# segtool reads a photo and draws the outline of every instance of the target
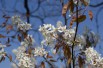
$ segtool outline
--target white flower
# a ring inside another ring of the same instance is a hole
[[[12,16],[12,21],[13,25],[19,25],[17,24],[23,23],[20,18],[20,16]]]
[[[39,31],[42,32],[44,36],[45,34],[46,33],[52,33],[55,31],[55,27],[50,24],[43,24],[45,25],[41,27],[40,25]],[[44,34],[43,32],[45,32]]]
[[[62,22],[61,21],[57,21],[57,27],[63,26]]]
[[[27,22],[25,23],[19,24],[18,23],[17,28],[25,32],[26,31],[30,29],[31,29],[31,24],[27,24]]]
[[[21,16],[14,16],[13,15],[12,20],[13,25],[16,25],[18,29],[19,29],[25,32],[26,31],[30,29],[31,29],[31,24],[28,24],[28,23],[21,20],[20,17]]]
[[[74,4],[77,4],[77,1],[78,1],[78,5],[80,6],[84,3],[80,1],[82,0],[80,0],[73,0]],[[90,0],[84,0],[88,5],[90,2]]]
[[[16,64],[12,63],[11,62],[11,67],[13,68],[17,68]]]
[[[4,47],[5,49],[6,45],[2,45],[0,42],[0,56],[4,56],[5,54]]]
[[[96,53],[98,52],[91,47],[90,47],[86,49],[85,53],[87,58],[87,62],[94,66],[98,68],[103,68],[103,59],[99,53]]]
[[[74,4],[77,4],[77,1],[78,1],[78,5],[81,6],[82,4],[83,3],[79,0],[74,0],[73,0]]]
[[[16,54],[18,53],[17,49],[13,49],[12,51],[15,55]]]
[[[57,31],[61,33],[61,32],[65,32],[66,30],[66,26],[61,26],[57,28]]]
[[[53,49],[52,52],[54,54],[56,54],[56,49]]]
[[[66,40],[67,39],[70,38],[68,39],[73,39],[75,34],[75,28],[71,29],[67,29],[64,33],[63,36]]]
[[[25,45],[29,45],[27,46],[33,45],[35,41],[32,36],[33,35],[29,35],[28,33],[28,35],[24,40]]]
[[[36,47],[38,48],[35,48],[34,52],[34,56],[43,56],[47,55],[47,53],[49,52],[45,51],[45,49],[41,47]]]
[[[18,65],[19,67],[30,68],[34,68],[34,62],[33,64],[29,56],[27,55],[29,54],[23,53],[22,52],[20,56],[19,54],[18,63],[19,61]]]

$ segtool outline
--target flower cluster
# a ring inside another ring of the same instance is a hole
[[[21,45],[21,46],[16,49],[13,50],[13,52],[16,56],[16,60],[18,61],[18,66],[24,68],[34,68],[34,64],[35,60],[30,60],[32,59],[31,58],[35,59],[33,58],[35,57],[30,57],[29,54],[25,53],[26,49],[25,47]]]
[[[25,53],[20,53],[18,57],[18,62],[19,60],[18,66],[24,68],[22,67],[29,68],[34,68],[34,64],[30,58],[32,57],[29,57],[29,55]]]
[[[19,46],[16,50],[15,48],[12,52],[16,55],[16,59],[18,63],[18,66],[22,68],[34,68],[35,67],[34,64],[35,60],[33,60],[34,58],[35,57],[31,56],[27,53],[26,52],[27,47],[31,45],[33,45],[34,41],[34,40],[31,35],[29,35],[23,40],[25,41],[21,42],[21,46]]]
[[[99,53],[91,47],[87,48],[85,52],[87,60],[87,62],[91,64],[93,66],[97,68],[103,68],[103,59]]]
[[[42,33],[43,36],[44,36],[44,40],[41,42],[42,45],[53,45],[54,46],[55,45],[55,41],[57,41],[58,39],[62,39],[63,41],[66,42],[68,45],[72,45],[73,44],[74,35],[75,35],[75,27],[74,28],[66,28],[67,27],[62,25],[62,22],[59,21],[57,22],[57,27],[55,27],[53,25],[50,24],[44,24],[44,26],[43,26],[42,27],[40,26],[40,28],[39,31]],[[79,43],[81,43],[79,44],[80,45],[80,44],[83,45],[83,43],[82,42],[85,42],[85,40],[84,40],[85,38],[82,35],[77,35],[77,37],[76,37],[76,41],[78,41]],[[59,36],[62,36],[62,37]],[[86,44],[84,43],[84,44]],[[63,37],[63,38],[62,37]]]
[[[49,52],[45,51],[45,49],[41,47],[36,47],[38,48],[35,48],[34,52],[34,56],[43,56],[47,55],[47,53]]]
[[[5,56],[5,52],[4,49],[6,46],[1,44],[0,42],[0,57]]]
[[[18,29],[24,31],[24,32],[30,29],[31,29],[31,24],[26,23],[28,22],[23,22],[20,18],[19,16],[13,16],[12,19],[13,24],[17,26]]]
[[[73,43],[78,46],[74,46],[76,47],[81,47],[77,49],[79,49],[79,50],[83,49],[84,45],[85,47],[87,43],[88,45],[87,41],[88,41],[92,44],[95,43],[93,44],[97,44],[98,40],[98,38],[92,31],[86,30],[87,31],[82,34],[83,35],[78,35],[77,33],[76,38],[74,42],[75,31],[76,30],[75,26],[74,28],[69,28],[65,26],[64,27],[61,21],[58,21],[56,27],[50,24],[43,24],[43,26],[40,26],[39,30],[42,34],[44,38],[41,42],[41,45],[49,45],[53,47],[56,47],[54,46],[58,43],[56,42],[59,42],[58,46],[59,44],[61,45],[63,44],[71,46],[73,45]],[[21,46],[20,46],[16,49],[13,50],[13,52],[16,56],[17,63],[18,63],[17,65],[22,68],[32,68],[36,67],[34,66],[35,58],[33,57],[37,56],[41,56],[42,57],[47,55],[49,53],[42,47],[44,46],[40,47],[36,47],[30,50],[30,54],[29,51],[29,47],[34,44],[34,40],[32,36],[28,34],[21,43]],[[87,62],[91,64],[93,66],[97,66],[95,67],[102,68],[99,66],[102,66],[103,68],[103,58],[100,57],[100,53],[99,55],[93,48],[90,47],[86,49],[85,53],[87,58]],[[21,21],[20,17],[16,16],[12,17],[13,24],[18,26],[16,27],[20,30],[24,31],[24,32],[30,29],[31,29],[31,25],[23,22],[24,21]],[[56,49],[54,49],[53,51],[54,55],[56,53]],[[0,52],[0,55],[2,50],[3,51],[4,51],[2,46],[2,49]],[[76,50],[76,48],[73,49]],[[13,66],[15,66],[14,63]]]
[[[25,40],[21,42],[21,45],[25,46],[25,47],[33,45],[35,41],[34,40],[31,34],[30,36],[28,33],[28,36],[24,39]]]

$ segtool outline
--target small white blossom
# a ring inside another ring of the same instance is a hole
[[[0,42],[0,56],[5,56],[5,53],[4,49],[6,46],[1,44]]]
[[[28,23],[21,20],[20,17],[21,16],[14,16],[13,15],[12,20],[13,25],[16,25],[18,29],[24,31],[24,32],[30,29],[31,29],[31,24],[28,24]]]
[[[23,23],[20,18],[20,16],[12,16],[12,21],[13,25],[19,25],[17,24]]]
[[[77,4],[77,1],[79,6],[80,6],[84,3],[81,2],[81,0],[73,0],[74,4]],[[88,5],[90,2],[90,0],[84,0]]]
[[[25,46],[25,47],[33,45],[35,41],[34,40],[32,36],[33,35],[29,35],[24,39],[25,40],[21,42],[21,45]]]
[[[30,29],[31,29],[31,24],[27,24],[27,21],[26,23],[20,24],[17,25],[17,28],[25,32],[26,31]]]
[[[63,26],[62,22],[61,21],[57,21],[57,27]]]
[[[96,67],[99,68],[103,68],[103,59],[99,53],[91,47],[90,47],[86,49],[85,53],[87,58],[87,62],[91,64],[91,65]]]
[[[19,56],[18,61],[19,62],[18,65],[20,67],[30,68],[34,68],[34,62],[33,64],[29,56],[27,55],[29,54],[23,53],[19,53],[21,54],[17,56]]]
[[[11,67],[14,68],[19,68],[15,65],[17,64],[11,63]]]
[[[45,51],[45,49],[41,47],[36,47],[38,48],[35,48],[34,52],[34,56],[43,56],[47,55],[47,53],[49,52]]]

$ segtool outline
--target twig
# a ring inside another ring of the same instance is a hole
[[[18,68],[20,68],[12,59],[11,62],[15,64]],[[9,58],[9,57],[6,53],[6,57]]]
[[[27,22],[30,23],[29,19],[30,11],[28,5],[28,0],[24,0],[24,6],[26,10]]]
[[[43,57],[47,63],[52,67],[50,68],[54,68],[52,64],[43,56]]]
[[[76,19],[77,17],[76,21],[77,23],[76,24],[76,28],[74,37],[73,41],[75,41],[78,29],[78,24],[79,26],[78,19],[78,3],[77,1],[76,9],[77,13],[76,11]],[[72,49],[72,58],[73,64],[73,68],[75,68],[75,64],[74,53],[74,46],[75,44],[73,42]]]

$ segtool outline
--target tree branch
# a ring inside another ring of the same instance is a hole
[[[28,5],[28,0],[24,0],[24,6],[26,10],[27,22],[30,23],[29,17],[30,15],[30,11]]]

